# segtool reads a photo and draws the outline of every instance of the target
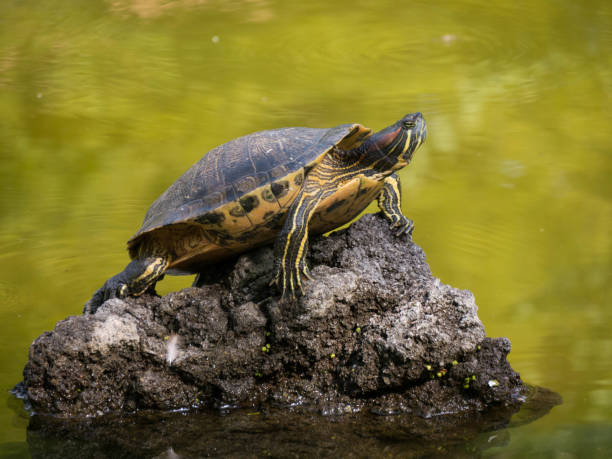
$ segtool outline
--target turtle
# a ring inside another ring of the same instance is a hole
[[[411,161],[414,152],[426,140],[426,123],[420,112],[407,115],[376,133],[361,124],[344,124],[328,129],[296,127],[260,131],[230,141],[211,150],[174,182],[148,209],[141,227],[127,244],[131,261],[123,271],[107,280],[85,305],[84,312],[94,313],[106,299],[140,295],[148,291],[154,292],[155,284],[166,274],[199,273],[203,267],[220,263],[250,249],[275,241],[275,276],[270,285],[276,284],[282,299],[293,298],[302,294],[302,279],[312,280],[306,262],[309,234],[323,234],[348,223],[376,199],[382,213],[398,236],[405,233],[412,234],[413,222],[402,213],[400,180],[397,171]]]

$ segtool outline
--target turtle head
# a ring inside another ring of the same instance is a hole
[[[399,156],[399,159],[409,162],[410,161],[415,150],[425,141],[427,133],[426,123],[421,113],[417,112],[418,113],[409,114],[403,117],[400,121],[403,133],[403,144],[402,152]]]
[[[426,123],[421,113],[418,112],[406,115],[397,122],[373,135],[370,142],[388,158],[393,159],[394,164],[393,169],[401,168],[409,163],[415,150],[426,140]]]

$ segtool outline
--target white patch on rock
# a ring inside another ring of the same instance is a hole
[[[166,349],[166,361],[170,366],[176,360],[180,351],[179,346],[179,336],[174,334],[169,337],[167,342]]]
[[[139,344],[140,338],[137,329],[137,325],[133,319],[129,316],[108,315],[104,321],[98,322],[92,332],[88,347],[92,350],[103,351],[107,351],[109,347],[116,346],[128,343]]]
[[[340,298],[348,304],[352,301],[353,294],[356,290],[357,286],[357,276],[353,271],[337,272],[330,268],[319,266],[313,270],[313,277],[317,280],[313,282],[306,283],[306,295],[304,299],[304,307],[307,312],[301,316],[301,320],[309,321],[326,317],[328,311]]]

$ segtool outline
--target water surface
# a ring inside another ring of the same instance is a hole
[[[28,418],[7,392],[20,379],[30,341],[68,315],[80,313],[81,305],[103,281],[126,265],[125,241],[139,228],[148,205],[190,165],[215,145],[254,131],[287,126],[325,127],[355,121],[378,130],[409,112],[422,111],[429,124],[429,140],[402,174],[404,212],[415,221],[414,240],[424,248],[433,271],[443,282],[474,291],[488,336],[508,336],[513,344],[511,363],[527,382],[553,389],[563,395],[564,403],[527,427],[509,428],[507,441],[483,454],[507,456],[530,455],[604,456],[611,448],[612,408],[612,301],[610,276],[612,260],[612,7],[608,1],[523,1],[490,3],[479,0],[394,2],[320,2],[161,0],[7,0],[0,5],[0,326],[0,388],[5,394],[0,414],[0,452],[27,456],[26,429]],[[191,277],[163,280],[158,289],[163,293],[191,284]]]

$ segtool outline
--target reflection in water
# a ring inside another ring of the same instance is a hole
[[[225,12],[226,13],[239,11],[245,21],[252,22],[266,22],[274,17],[273,11],[270,7],[270,2],[266,0],[107,0],[111,12],[127,17],[134,15],[140,18],[147,19],[152,19],[157,18],[163,15],[202,9]]]
[[[0,2],[0,183],[0,389],[7,391],[19,381],[31,340],[66,316],[77,313],[100,283],[126,265],[125,241],[137,230],[150,203],[208,149],[252,131],[289,126],[327,127],[356,121],[377,129],[406,112],[423,111],[431,130],[426,146],[402,173],[404,210],[415,222],[414,238],[425,250],[435,275],[446,283],[474,291],[489,336],[508,336],[513,343],[512,364],[526,381],[562,392],[565,403],[526,430],[512,434],[526,444],[540,441],[561,454],[563,431],[585,439],[612,421],[612,371],[609,364],[611,315],[612,201],[610,170],[612,74],[612,3],[598,0],[571,1],[487,2],[483,0],[392,2],[301,2],[221,0],[65,0],[61,2]],[[0,408],[0,445],[25,439],[25,429],[5,407]],[[170,278],[160,284],[161,294],[190,284],[192,279]]]
[[[99,457],[266,457],[421,457],[432,454],[477,456],[485,450],[507,444],[512,433],[500,429],[529,423],[545,414],[561,400],[558,395],[544,389],[534,388],[529,400],[517,414],[514,409],[499,407],[487,412],[440,416],[427,419],[409,415],[379,416],[366,413],[333,417],[277,409],[269,411],[240,411],[221,413],[142,413],[126,418],[106,417],[94,420],[64,420],[53,418],[33,417],[28,428],[28,442],[32,458]]]

